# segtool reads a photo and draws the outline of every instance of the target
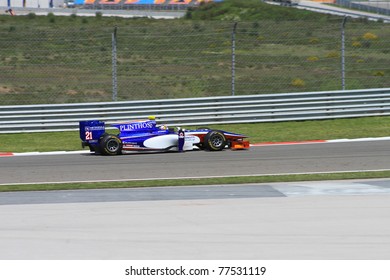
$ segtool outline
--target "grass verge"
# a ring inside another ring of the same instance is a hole
[[[101,182],[75,183],[43,184],[31,184],[9,185],[4,185],[0,186],[0,192],[19,191],[41,191],[64,190],[89,189],[102,189],[125,188],[157,187],[178,186],[205,185],[246,184],[263,183],[286,182],[311,181],[334,180],[359,179],[363,179],[386,178],[390,177],[390,170],[388,171],[358,172],[322,173],[310,174],[276,175],[254,176],[241,176],[235,177],[213,178],[191,179],[176,179],[154,180],[141,180],[123,181]]]

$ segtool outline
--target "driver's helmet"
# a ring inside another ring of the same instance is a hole
[[[169,128],[167,126],[163,125],[161,125],[160,128],[160,130],[166,130]]]

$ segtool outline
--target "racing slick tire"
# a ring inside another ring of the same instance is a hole
[[[222,132],[218,131],[211,131],[207,133],[204,139],[204,146],[206,150],[213,151],[220,151],[224,149],[227,143],[226,137],[225,136]]]
[[[110,134],[108,134],[103,136],[100,140],[100,152],[104,155],[118,155],[122,153],[122,149],[123,145],[121,140],[118,136]]]

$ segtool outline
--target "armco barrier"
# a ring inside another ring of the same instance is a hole
[[[146,118],[150,115],[154,115],[159,122],[172,126],[202,126],[215,124],[250,123],[314,120],[374,116],[383,116],[390,115],[390,87],[380,89],[317,92],[294,93],[241,96],[234,96],[182,99],[135,101],[96,103],[88,103],[45,105],[0,106],[0,133],[10,133],[77,130],[79,121],[92,119],[103,120],[109,123]]]

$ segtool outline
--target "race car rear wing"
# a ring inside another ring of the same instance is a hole
[[[79,124],[79,131],[81,140],[86,143],[97,143],[100,138],[105,132],[105,122],[96,120],[91,120],[89,121],[80,121]]]

